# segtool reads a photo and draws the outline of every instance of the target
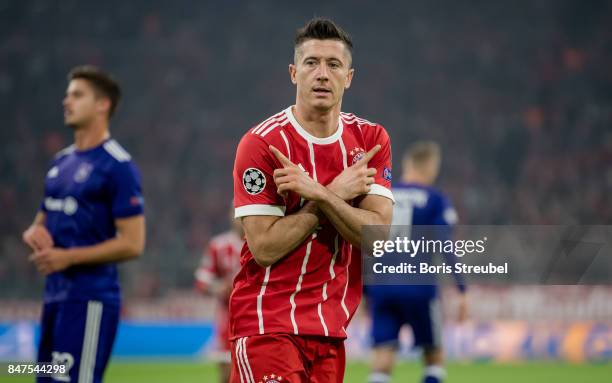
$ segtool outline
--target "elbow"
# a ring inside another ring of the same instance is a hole
[[[136,259],[140,257],[143,254],[144,250],[144,243],[140,244],[129,244],[125,250],[125,255],[127,259]]]
[[[249,247],[253,256],[253,258],[258,265],[265,268],[270,266],[274,264],[279,258],[278,254],[276,254],[272,251],[264,246],[258,244],[258,245],[251,247],[250,245]]]
[[[252,251],[253,258],[258,265],[262,267],[266,268],[270,266],[275,263],[275,259],[270,253]]]

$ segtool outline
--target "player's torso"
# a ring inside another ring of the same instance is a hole
[[[117,234],[112,214],[112,202],[110,198],[110,188],[113,187],[109,173],[114,160],[101,145],[88,151],[78,152],[68,149],[66,153],[56,159],[45,177],[45,197],[43,203],[46,210],[46,226],[53,238],[55,247],[66,248],[88,246],[108,240]],[[115,263],[94,265],[73,266],[63,271],[50,274],[46,279],[45,301],[79,300],[96,299],[111,303],[119,303],[119,288],[117,270]]]
[[[406,237],[415,240],[428,235],[431,231],[430,227],[436,224],[434,218],[439,207],[439,192],[433,188],[417,184],[401,183],[394,186],[393,193],[395,200],[392,223],[392,238],[399,237]],[[368,298],[377,301],[395,302],[399,305],[409,304],[413,301],[431,300],[437,295],[437,288],[435,284],[412,284],[408,281],[405,285],[371,286],[367,288]]]
[[[257,308],[260,323],[265,322],[259,329],[314,335],[345,336],[343,328],[355,307],[347,307],[346,300],[356,301],[351,295],[360,294],[348,280],[348,268],[351,258],[351,246],[340,235],[330,222],[323,218],[316,231],[293,252],[277,262],[267,270],[254,263],[247,245],[243,249],[242,268],[236,279],[232,300],[234,327],[233,334],[245,334],[254,332],[236,324],[237,320],[250,307]],[[374,144],[367,141],[355,116],[340,114],[339,127],[335,134],[323,139],[312,137],[298,124],[293,115],[286,113],[276,117],[276,122],[254,127],[248,134],[256,134],[265,139],[267,144],[274,146],[321,184],[327,185],[347,167],[359,160]],[[285,216],[294,213],[300,209],[305,202],[296,193],[290,193],[284,202],[286,207]],[[266,181],[267,185],[275,182],[271,179]],[[256,320],[254,324],[256,334],[258,329]],[[262,284],[266,289],[262,295]]]
[[[44,204],[47,211],[46,225],[53,237],[56,246],[67,248],[77,246],[91,245],[105,240],[114,235],[114,228],[111,204],[109,200],[109,189],[108,168],[111,164],[107,156],[102,153],[103,149],[97,148],[84,153],[71,153],[58,159],[47,173],[45,180],[45,195]]]
[[[370,148],[374,144],[366,142],[362,129],[358,126],[356,116],[341,114],[339,121],[339,128],[332,136],[322,139],[311,136],[301,127],[292,114],[288,114],[288,118],[276,128],[266,134],[269,143],[280,150],[295,164],[299,166],[305,171],[316,181],[324,185],[331,183],[344,169],[352,165],[365,154],[366,148]],[[330,256],[336,253],[336,246],[339,246],[339,258],[335,261],[344,264],[347,259],[339,259],[349,255],[347,244],[329,221],[323,219],[316,231],[316,235],[312,243],[311,252],[326,254]],[[286,215],[294,213],[302,208],[304,201],[295,193],[290,193],[285,200],[286,208]],[[310,261],[312,267],[323,266],[330,260],[324,258]],[[301,259],[292,259],[296,263],[301,265]],[[341,252],[344,244],[345,251]]]

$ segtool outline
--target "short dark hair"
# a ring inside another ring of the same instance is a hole
[[[97,67],[90,65],[83,65],[73,68],[68,75],[68,81],[79,79],[83,79],[89,82],[98,96],[101,96],[109,99],[111,103],[109,110],[109,118],[112,117],[119,103],[121,96],[121,90],[117,81],[109,74],[104,72]]]
[[[297,30],[294,42],[294,47],[296,48],[302,44],[303,42],[311,39],[326,40],[330,39],[333,40],[338,40],[343,42],[352,54],[353,44],[350,35],[337,25],[331,20],[326,18],[313,18],[303,27]]]

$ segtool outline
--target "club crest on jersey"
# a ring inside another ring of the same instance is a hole
[[[259,380],[258,383],[282,383],[283,381],[283,377],[279,375],[271,374],[269,375],[265,375],[262,380]]]
[[[262,171],[256,168],[249,168],[244,171],[243,176],[243,185],[247,193],[251,195],[256,195],[260,193],[264,190],[266,184],[266,180],[265,176]]]
[[[392,173],[390,168],[384,167],[383,174],[383,178],[388,181],[391,181],[392,179]]]
[[[74,176],[74,181],[80,183],[86,181],[90,174],[94,166],[88,163],[82,163],[77,170]]]
[[[359,147],[355,147],[348,153],[353,157],[352,160],[352,164],[354,164],[361,159],[365,155],[365,151],[364,149]]]

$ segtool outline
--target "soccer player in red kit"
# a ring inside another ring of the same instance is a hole
[[[359,249],[363,225],[387,225],[391,223],[393,196],[390,190],[391,172],[391,151],[389,137],[382,126],[341,111],[342,96],[353,78],[351,38],[329,19],[314,19],[298,31],[295,41],[294,63],[289,65],[290,78],[297,91],[295,104],[250,129],[243,137],[237,149],[234,171],[234,194],[235,216],[242,218],[247,244],[242,248],[240,273],[236,276],[230,302],[230,335],[233,345],[231,382],[250,383],[314,382],[319,383],[342,382],[345,368],[344,340],[347,326],[361,299],[361,282]]]
[[[231,208],[231,229],[215,236],[211,239],[203,255],[201,263],[195,273],[196,288],[201,292],[215,295],[218,299],[217,316],[217,341],[218,351],[219,381],[223,383],[229,381],[230,372],[231,348],[229,338],[229,317],[228,308],[233,279],[240,268],[240,255],[244,242],[244,234],[240,220],[233,218],[235,209]]]

